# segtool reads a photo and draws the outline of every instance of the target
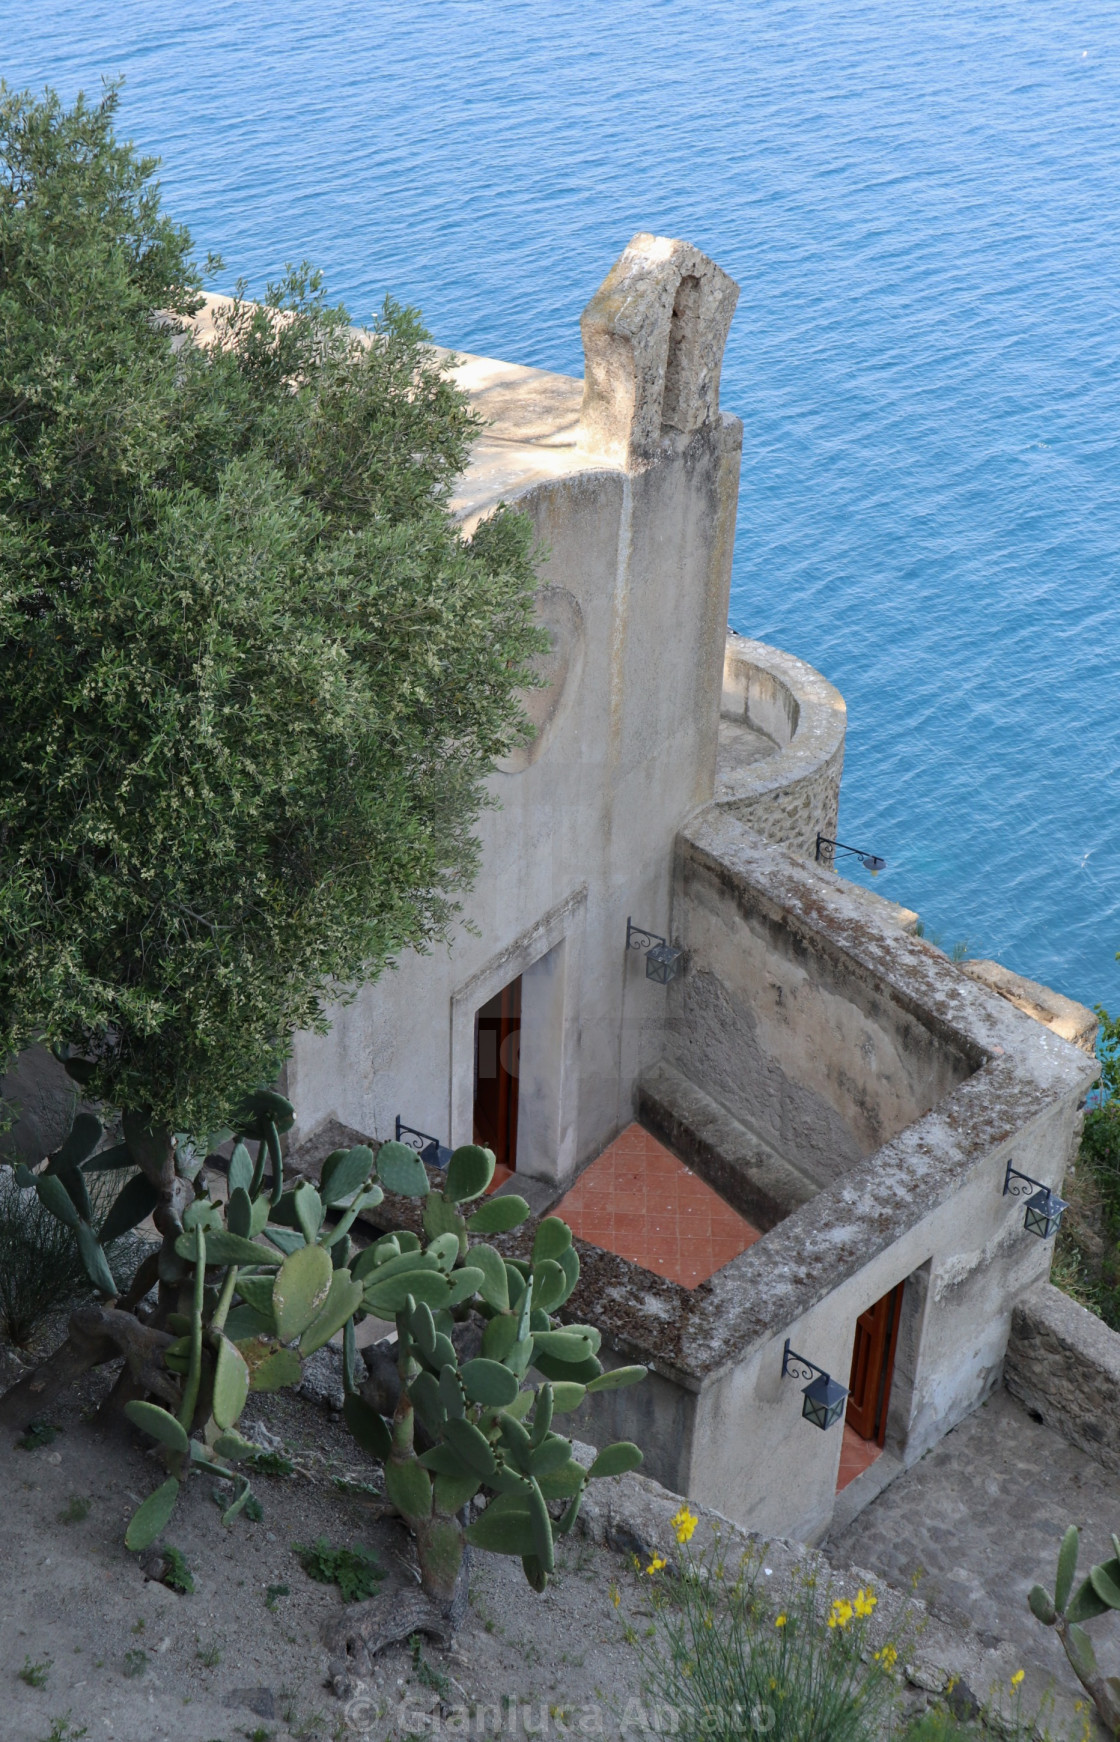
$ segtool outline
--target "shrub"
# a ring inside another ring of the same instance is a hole
[[[680,1574],[673,1576],[656,1560],[646,1572],[659,1619],[652,1639],[642,1650],[652,1699],[676,1713],[681,1733],[698,1733],[727,1742],[753,1730],[767,1735],[768,1742],[865,1742],[868,1737],[887,1733],[899,1703],[898,1664],[901,1641],[885,1641],[874,1651],[868,1634],[877,1596],[863,1587],[851,1599],[819,1586],[815,1576],[796,1567],[779,1604],[764,1587],[763,1553],[747,1552],[730,1575],[716,1550],[697,1561],[686,1553]]]
[[[10,1167],[0,1167],[0,1339],[27,1349],[50,1317],[91,1294],[91,1285],[70,1229],[48,1212],[37,1195],[20,1188]],[[108,1246],[114,1271],[126,1288],[149,1246],[134,1236],[123,1236]],[[96,1176],[89,1181],[95,1228],[100,1229],[117,1187]]]

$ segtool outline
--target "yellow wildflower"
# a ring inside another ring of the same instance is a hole
[[[855,1599],[854,1610],[856,1616],[862,1618],[869,1616],[877,1604],[877,1597],[871,1588],[860,1588]]]
[[[682,1505],[670,1521],[674,1530],[679,1544],[687,1544],[691,1539],[698,1523],[698,1516],[691,1513],[686,1504]]]
[[[780,1613],[775,1620],[775,1625],[778,1629],[784,1627],[787,1623],[788,1616],[784,1613]]]
[[[609,1587],[609,1594],[613,1605],[617,1608],[620,1604],[620,1591],[618,1585],[612,1581]]]
[[[844,1628],[851,1620],[854,1612],[852,1604],[845,1599],[834,1599],[829,1617],[828,1624],[830,1628]]]
[[[655,1554],[652,1558],[650,1564],[646,1567],[645,1571],[647,1575],[653,1575],[665,1567],[668,1563],[664,1558],[660,1557]]]
[[[888,1671],[893,1670],[898,1658],[897,1648],[892,1643],[887,1643],[878,1651],[874,1653],[875,1660],[881,1663],[882,1667]]]
[[[1011,1678],[1011,1684],[1012,1688],[1017,1688],[1024,1680],[1025,1672],[1022,1668],[1015,1672]]]

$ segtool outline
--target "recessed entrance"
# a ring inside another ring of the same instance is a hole
[[[520,975],[479,1009],[475,1021],[475,1076],[473,1133],[475,1142],[491,1149],[496,1156],[495,1187],[516,1170],[520,1062],[521,980]]]
[[[892,1381],[905,1283],[900,1283],[857,1318],[838,1485],[842,1489],[877,1458],[885,1442]]]

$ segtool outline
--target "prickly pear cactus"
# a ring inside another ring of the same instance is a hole
[[[511,1231],[528,1219],[528,1205],[517,1196],[486,1197],[496,1166],[492,1152],[471,1144],[453,1152],[442,1190],[433,1190],[422,1160],[407,1145],[386,1142],[375,1155],[362,1144],[327,1157],[317,1187],[306,1181],[284,1190],[279,1135],[293,1124],[293,1108],[275,1092],[261,1088],[244,1101],[232,1152],[225,1203],[207,1194],[205,1169],[187,1140],[176,1140],[171,1180],[162,1138],[125,1116],[125,1142],[99,1152],[103,1127],[90,1115],[80,1114],[67,1141],[38,1171],[22,1170],[19,1181],[76,1234],[91,1283],[104,1299],[88,1365],[122,1352],[131,1378],[125,1414],[161,1447],[168,1477],[140,1506],[125,1532],[128,1547],[142,1552],[165,1530],[183,1482],[194,1470],[232,1480],[235,1493],[222,1519],[231,1524],[251,1496],[241,1464],[259,1450],[237,1426],[250,1393],[299,1384],[304,1360],[342,1331],[346,1422],[358,1443],[385,1466],[386,1499],[416,1535],[424,1596],[444,1619],[463,1603],[466,1545],[518,1557],[534,1590],[543,1591],[554,1566],[555,1540],[573,1528],[588,1481],[635,1469],[642,1453],[629,1441],[611,1445],[584,1470],[556,1424],[590,1393],[636,1383],[646,1376],[643,1366],[602,1370],[597,1329],[553,1321],[578,1281],[579,1265],[568,1226],[555,1216],[538,1223],[529,1260],[506,1259],[485,1237]],[[120,1305],[103,1246],[154,1212],[164,1242],[139,1292],[159,1283],[159,1307],[144,1325]],[[390,1418],[362,1397],[356,1373],[354,1326],[367,1315],[396,1322],[400,1394]],[[357,1216],[381,1203],[386,1191],[421,1200],[424,1241],[409,1231],[385,1234],[361,1252],[352,1252],[350,1233]],[[88,1171],[140,1166],[122,1188],[97,1238],[83,1176]],[[389,1621],[366,1639],[375,1646],[398,1636]],[[471,1525],[465,1509],[481,1494],[488,1504]],[[245,1140],[260,1146],[254,1162]]]
[[[466,1544],[519,1558],[531,1586],[542,1591],[554,1567],[555,1539],[573,1529],[588,1481],[637,1468],[643,1454],[629,1441],[609,1446],[586,1471],[573,1459],[570,1440],[553,1425],[592,1392],[632,1384],[646,1377],[643,1366],[604,1371],[598,1359],[600,1333],[587,1325],[556,1326],[551,1315],[571,1296],[580,1272],[568,1225],[552,1216],[538,1223],[529,1261],[505,1259],[492,1245],[469,1238],[508,1232],[526,1221],[530,1208],[517,1196],[485,1197],[496,1162],[490,1150],[468,1145],[453,1152],[442,1191],[432,1190],[423,1164],[408,1146],[388,1142],[377,1153],[378,1177],[385,1189],[423,1200],[424,1247],[414,1234],[386,1235],[359,1256],[352,1273],[362,1288],[362,1312],[396,1321],[400,1399],[390,1422],[359,1396],[347,1355],[345,1417],[358,1442],[384,1462],[387,1497],[417,1535],[424,1589],[437,1603],[452,1604]],[[454,1340],[457,1327],[473,1318],[482,1325],[480,1351],[463,1360]],[[476,1522],[463,1526],[464,1507],[482,1493],[489,1502]],[[563,1501],[561,1517],[553,1519],[548,1503]]]
[[[1112,1536],[1114,1557],[1093,1567],[1074,1594],[1073,1589],[1079,1550],[1079,1530],[1073,1525],[1066,1532],[1060,1548],[1053,1596],[1041,1585],[1033,1585],[1027,1600],[1034,1617],[1045,1625],[1055,1627],[1072,1668],[1092,1698],[1103,1723],[1115,1735],[1120,1735],[1120,1677],[1101,1677],[1094,1648],[1082,1624],[1112,1610],[1120,1610],[1120,1537]]]

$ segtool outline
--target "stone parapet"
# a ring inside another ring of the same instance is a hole
[[[720,806],[768,840],[806,857],[814,857],[818,832],[835,839],[847,714],[841,694],[808,664],[771,646],[733,634],[727,635],[721,715],[721,749],[715,797]],[[749,758],[737,753],[739,734],[749,739],[756,750]]]
[[[1017,1008],[1090,1056],[1095,1056],[1098,1019],[1089,1008],[1047,987],[1015,973],[993,960],[967,959],[960,964],[962,971],[971,979],[990,988]]]
[[[1014,1307],[1004,1371],[1006,1388],[1036,1417],[1110,1470],[1120,1473],[1120,1337],[1099,1319],[1046,1281],[1030,1289]]]

